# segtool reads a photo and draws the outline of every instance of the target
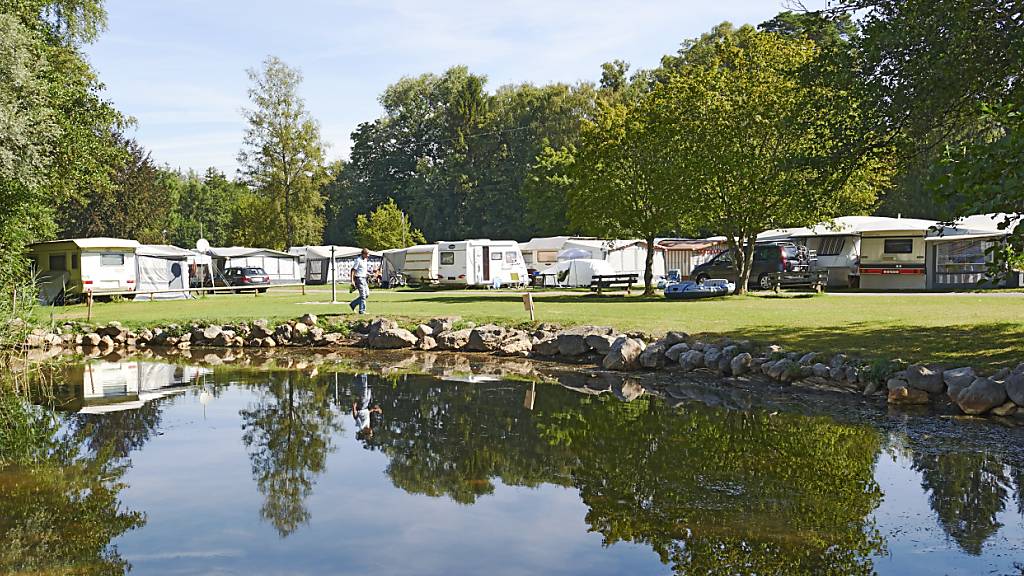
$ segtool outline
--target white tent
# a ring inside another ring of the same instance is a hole
[[[190,299],[190,294],[184,290],[190,287],[189,270],[189,258],[194,255],[191,251],[168,245],[140,245],[136,250],[136,292],[183,289],[181,292],[164,292],[153,294],[137,294],[134,300],[165,299]]]
[[[205,251],[213,260],[214,267],[220,274],[230,267],[261,267],[271,279],[271,283],[299,283],[302,279],[298,263],[299,257],[293,254],[270,249],[241,247],[212,247]]]
[[[413,284],[425,284],[436,282],[439,277],[439,253],[437,244],[411,246],[407,248],[388,250],[383,252],[383,275],[386,280],[396,273],[404,275],[407,281]]]
[[[326,246],[308,246],[292,248],[288,252],[300,257],[300,262],[305,263],[301,266],[306,284],[329,284],[334,277],[338,283],[344,283],[349,281],[351,269],[355,260],[360,254],[362,249],[358,247],[324,245]],[[370,273],[372,274],[379,269],[382,261],[383,253],[370,250]],[[332,248],[333,252],[335,272],[331,266]]]
[[[589,287],[594,275],[611,275],[616,273],[615,269],[606,260],[592,259],[573,259],[571,260],[562,260],[539,273],[544,279],[545,286],[573,287]]]

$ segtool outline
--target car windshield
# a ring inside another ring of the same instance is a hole
[[[261,268],[247,268],[243,270],[243,274],[250,276],[259,275],[266,275],[265,271]]]
[[[799,250],[797,246],[783,246],[784,253],[787,259],[797,259],[799,254]]]

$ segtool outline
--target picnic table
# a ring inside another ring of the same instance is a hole
[[[630,294],[631,286],[637,282],[640,274],[632,273],[623,273],[625,274],[594,275],[590,284],[590,290],[601,294],[603,289],[609,288],[620,287],[625,288],[627,294]]]

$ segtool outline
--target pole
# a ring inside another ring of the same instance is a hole
[[[87,291],[86,299],[87,305],[87,322],[91,322],[92,311],[93,303],[93,295],[91,289]]]
[[[337,304],[337,287],[336,268],[335,251],[335,247],[333,244],[331,247],[331,264],[330,262],[331,270],[332,292],[332,304]]]

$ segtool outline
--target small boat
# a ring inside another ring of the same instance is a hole
[[[710,279],[700,283],[689,281],[685,281],[670,285],[665,288],[664,294],[667,299],[699,299],[724,296],[735,292],[735,284],[723,279]]]

